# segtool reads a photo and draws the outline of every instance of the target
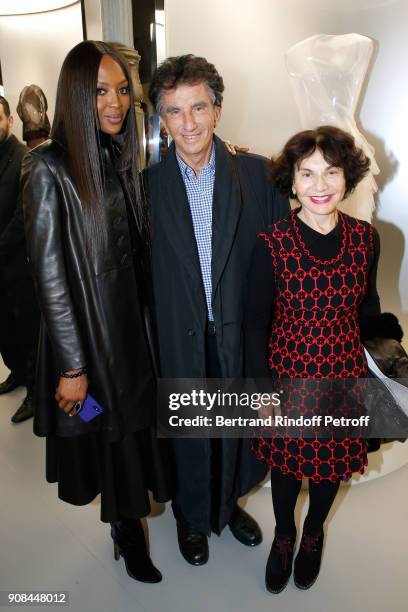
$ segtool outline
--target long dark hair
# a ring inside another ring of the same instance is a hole
[[[84,41],[75,46],[68,54],[64,61],[59,77],[55,113],[51,134],[52,138],[59,142],[67,152],[70,173],[78,191],[83,211],[84,235],[88,252],[94,254],[107,247],[107,232],[104,208],[104,178],[96,96],[98,71],[103,55],[108,54],[120,65],[129,83],[131,105],[122,129],[123,142],[115,162],[116,169],[121,175],[122,183],[130,198],[139,228],[144,234],[148,233],[149,224],[146,204],[141,192],[139,176],[139,147],[134,108],[134,99],[130,74],[125,58],[109,45],[99,41]]]

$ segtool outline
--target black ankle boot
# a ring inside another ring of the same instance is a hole
[[[281,592],[286,586],[292,572],[292,564],[294,551],[294,547],[296,539],[296,534],[292,536],[288,535],[280,534],[275,529],[275,536],[268,559],[266,567],[265,580],[266,589],[270,592],[276,594]]]
[[[111,523],[111,533],[114,543],[114,556],[117,561],[121,555],[124,559],[127,573],[132,578],[139,581],[147,583],[157,583],[162,580],[162,576],[159,570],[154,566],[148,553],[143,529],[140,520],[125,520]]]
[[[323,532],[316,534],[310,534],[303,532],[300,548],[295,560],[294,567],[294,581],[296,586],[303,590],[309,589],[315,582],[319,574],[321,562],[324,537]]]

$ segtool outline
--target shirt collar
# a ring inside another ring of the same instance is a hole
[[[200,174],[200,178],[203,174],[207,174],[210,176],[215,176],[215,146],[213,142],[210,158],[208,164],[201,169]],[[195,177],[194,170],[187,164],[183,160],[176,151],[176,156],[183,178],[183,179],[188,178]]]

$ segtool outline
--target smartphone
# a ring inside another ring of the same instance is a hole
[[[80,417],[84,422],[88,422],[92,420],[101,414],[104,410],[97,400],[88,393],[86,398],[81,407],[79,402],[72,408],[76,410],[76,415]]]

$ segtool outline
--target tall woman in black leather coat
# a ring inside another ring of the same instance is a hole
[[[149,224],[138,180],[137,135],[129,73],[124,59],[105,43],[88,41],[79,44],[67,55],[60,74],[52,139],[30,152],[23,166],[23,195],[27,243],[42,315],[37,381],[37,410],[34,423],[35,434],[46,437],[47,481],[58,482],[59,498],[76,505],[88,504],[101,492],[101,520],[111,523],[116,559],[122,553],[130,577],[147,582],[160,582],[162,574],[153,566],[147,551],[140,519],[150,512],[148,489],[152,490],[158,502],[168,499],[162,452],[154,435],[155,387],[153,337],[150,321]],[[89,422],[84,422],[76,412],[79,402],[83,402],[88,392],[100,403],[104,412]]]

